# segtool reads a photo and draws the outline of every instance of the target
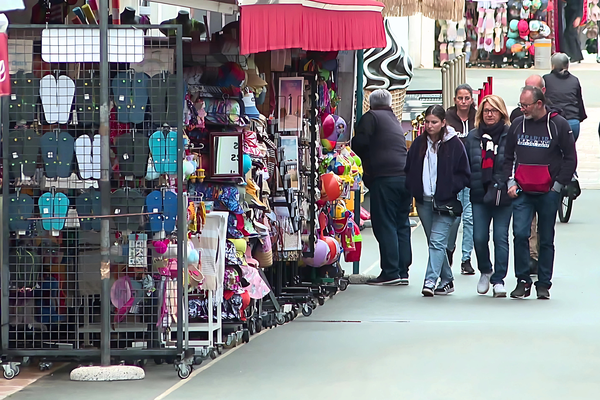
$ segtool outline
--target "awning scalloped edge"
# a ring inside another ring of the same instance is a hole
[[[442,0],[381,0],[386,6],[383,12],[384,16],[389,17],[394,17],[411,16],[420,13],[429,18],[436,19],[459,21],[464,17],[464,1]]]

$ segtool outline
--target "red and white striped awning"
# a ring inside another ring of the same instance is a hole
[[[296,48],[313,51],[333,51],[381,48],[387,45],[382,13],[384,5],[378,1],[368,0],[239,0],[240,12],[240,54],[250,54],[273,50]]]

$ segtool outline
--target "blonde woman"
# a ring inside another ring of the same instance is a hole
[[[474,244],[478,267],[481,274],[477,287],[478,294],[487,294],[491,283],[493,287],[493,297],[506,297],[506,290],[504,286],[504,279],[507,274],[509,255],[508,231],[512,213],[512,200],[507,193],[507,185],[503,178],[504,153],[507,135],[509,128],[509,117],[503,99],[495,95],[487,95],[479,106],[475,119],[475,128],[469,134],[466,141],[466,148],[471,170],[470,189],[470,198],[473,210],[473,222]],[[494,263],[490,262],[489,237],[490,226],[493,220]]]

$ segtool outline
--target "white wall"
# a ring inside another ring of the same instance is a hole
[[[434,64],[434,51],[435,41],[434,37],[435,31],[435,20],[425,17],[421,13],[408,18],[408,52],[417,68],[433,68]]]

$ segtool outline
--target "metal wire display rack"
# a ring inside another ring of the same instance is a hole
[[[125,360],[143,365],[147,359],[174,361],[183,379],[191,372],[190,354],[183,347],[183,296],[186,220],[183,193],[183,85],[181,25],[165,26],[177,34],[170,38],[146,36],[159,26],[110,26],[106,32],[101,26],[12,25],[9,30],[12,95],[1,100],[3,145],[2,242],[3,254],[0,307],[1,319],[1,350],[5,377],[10,378],[18,374],[17,359],[39,357],[41,369],[54,359],[101,361],[103,365]],[[169,252],[160,254],[154,242],[170,240]],[[170,334],[171,329],[178,331],[174,340]]]

